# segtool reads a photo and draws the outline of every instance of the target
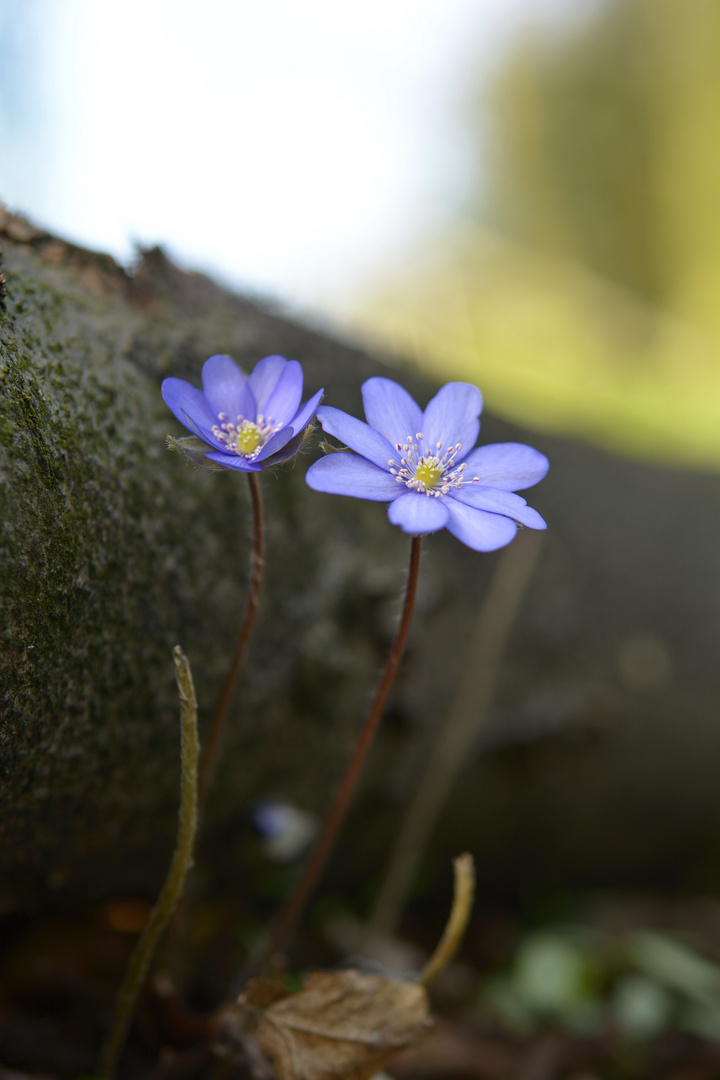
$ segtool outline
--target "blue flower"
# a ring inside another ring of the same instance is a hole
[[[534,485],[546,475],[549,465],[547,457],[528,446],[516,443],[489,444],[473,450],[479,432],[482,397],[477,387],[455,381],[444,386],[422,412],[410,395],[393,380],[373,376],[363,384],[362,393],[367,424],[335,408],[322,406],[317,414],[324,430],[356,453],[333,453],[311,465],[305,478],[313,490],[389,503],[388,519],[408,534],[420,535],[446,528],[471,549],[488,552],[507,545],[515,536],[518,524],[539,530],[547,525],[516,491]]]
[[[161,385],[163,399],[175,416],[203,445],[196,443],[194,439],[178,440],[179,447],[194,460],[211,468],[228,468],[246,472],[258,472],[265,468],[287,461],[298,452],[307,427],[314,416],[323,392],[319,391],[300,408],[304,378],[300,364],[275,355],[262,358],[247,379],[230,357],[215,354],[204,363],[202,371],[202,391],[183,379],[166,378]]]

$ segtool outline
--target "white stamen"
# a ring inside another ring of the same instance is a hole
[[[423,432],[417,432],[414,438],[410,434],[404,444],[396,443],[396,447],[401,456],[399,467],[395,459],[390,459],[387,464],[396,481],[403,484],[408,488],[428,496],[437,497],[448,494],[454,488],[459,490],[466,483],[478,483],[480,479],[464,480],[463,474],[467,466],[466,461],[455,465],[455,460],[462,449],[462,443],[449,446],[443,451],[443,443],[438,440],[434,454],[423,453],[421,445],[424,440]]]

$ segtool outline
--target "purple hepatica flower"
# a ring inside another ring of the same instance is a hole
[[[421,535],[445,528],[473,550],[491,551],[511,543],[519,524],[536,529],[547,528],[543,518],[514,492],[534,485],[546,475],[549,465],[547,457],[528,446],[516,443],[490,444],[472,450],[479,432],[482,397],[476,386],[458,382],[446,384],[422,412],[410,395],[393,380],[373,376],[361,387],[367,424],[333,407],[321,407],[317,415],[324,429],[357,453],[334,453],[312,464],[305,479],[313,490],[389,502],[388,518],[410,535]]]
[[[275,355],[262,358],[247,379],[230,357],[215,354],[204,363],[202,371],[202,391],[183,379],[167,378],[162,383],[162,397],[177,419],[201,441],[201,445],[192,440],[178,440],[180,447],[194,460],[211,468],[228,468],[246,472],[258,472],[265,468],[287,461],[297,453],[322,396],[322,389],[300,408],[304,378],[300,364]]]

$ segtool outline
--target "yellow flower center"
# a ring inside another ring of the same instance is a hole
[[[253,421],[245,420],[237,431],[236,442],[236,452],[243,456],[250,456],[256,451],[262,440],[262,434],[258,426]]]
[[[416,469],[414,476],[417,481],[427,490],[434,488],[442,476],[442,470],[436,458],[421,460]]]

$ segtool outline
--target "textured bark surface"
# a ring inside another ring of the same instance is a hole
[[[243,476],[195,471],[165,449],[165,435],[181,433],[159,395],[159,380],[169,373],[199,382],[200,365],[213,352],[228,352],[246,369],[272,351],[302,362],[307,394],[324,385],[328,403],[359,413],[361,382],[388,369],[361,350],[225,291],[200,275],[183,273],[152,250],[130,276],[105,256],[82,251],[7,215],[0,222],[9,295],[0,314],[0,536],[2,623],[0,749],[0,889],[5,906],[91,899],[111,894],[154,893],[170,858],[178,787],[178,722],[171,650],[179,642],[192,662],[204,722],[209,718],[243,608],[249,552],[248,498]],[[719,668],[720,482],[716,476],[666,471],[621,460],[578,443],[530,434],[488,417],[482,438],[531,442],[550,455],[553,470],[529,499],[551,522],[537,573],[515,631],[484,739],[468,762],[433,843],[432,857],[444,861],[466,847],[476,853],[480,878],[515,886],[687,874],[717,851],[720,796]],[[293,466],[262,477],[269,530],[266,592],[205,825],[211,878],[229,880],[242,877],[241,825],[254,798],[279,793],[316,812],[325,808],[363,714],[393,629],[409,545],[378,504],[316,495],[303,482],[312,451]],[[388,832],[413,786],[425,744],[450,708],[476,615],[497,557],[475,555],[444,533],[426,543],[419,607],[409,655],[335,868],[359,877],[378,871],[388,850]],[[402,380],[424,403],[434,389],[405,374]]]

